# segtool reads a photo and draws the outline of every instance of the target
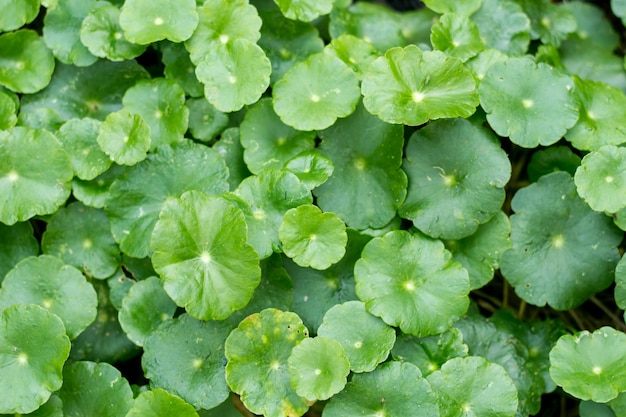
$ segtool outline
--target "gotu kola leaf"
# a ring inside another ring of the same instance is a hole
[[[173,42],[181,42],[190,38],[199,21],[195,0],[181,0],[176,3],[176,7],[172,7],[168,0],[155,0],[148,2],[141,0],[126,0],[122,6],[119,21],[126,37],[130,42],[142,45],[152,43],[160,40],[167,39]]]
[[[132,114],[124,110],[109,114],[105,120],[100,126],[97,141],[101,148],[110,158],[114,162],[121,165],[133,165],[145,159],[151,144],[151,129],[139,114]]]
[[[0,3],[3,12],[0,18],[0,32],[9,32],[18,29],[27,23],[29,23],[35,19],[40,9],[40,0],[2,0]]]
[[[0,35],[0,55],[3,59],[0,63],[0,84],[14,92],[30,94],[35,93],[43,89],[50,83],[55,66],[54,57],[43,41],[34,30],[22,29],[17,31]]]
[[[193,406],[187,403],[179,397],[161,388],[158,388],[140,393],[135,400],[132,407],[125,416],[128,417],[157,417],[166,416],[189,417],[198,417],[198,414]]]
[[[70,156],[75,175],[79,180],[91,180],[103,173],[111,166],[112,162],[108,155],[104,153],[98,144],[97,139],[101,121],[86,117],[81,119],[77,118],[70,119],[60,127],[56,133],[56,136]]]
[[[311,21],[322,15],[330,13],[333,7],[334,0],[274,0],[286,18],[303,21]]]
[[[593,210],[601,212],[615,213],[626,207],[626,148],[610,145],[606,145],[585,155],[574,176],[578,194],[586,201]]]
[[[467,16],[454,13],[446,13],[439,18],[437,22],[431,27],[431,41],[435,49],[442,51],[451,56],[457,57],[464,62],[481,52],[486,47],[481,37],[477,25]]]
[[[222,197],[210,196],[198,191],[185,192],[180,198],[167,200],[160,213],[151,238],[152,260],[155,269],[164,281],[164,287],[166,291],[178,305],[185,307],[188,313],[194,317],[205,320],[212,319],[222,320],[247,304],[260,281],[261,275],[259,264],[259,257],[251,245],[247,244],[247,234],[244,216],[240,209]]]

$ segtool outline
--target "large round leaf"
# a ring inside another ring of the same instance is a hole
[[[554,381],[568,393],[583,400],[592,400],[596,402],[605,403],[617,397],[620,392],[626,391],[626,369],[623,365],[623,359],[626,355],[626,334],[609,327],[603,327],[593,332],[583,331],[575,335],[565,335],[559,339],[550,354],[550,374]]]
[[[329,54],[318,53],[312,55],[304,61],[297,63],[287,70],[284,75],[273,87],[274,109],[284,123],[297,129],[305,131],[319,129],[324,129],[332,125],[337,119],[350,115],[355,109],[359,99],[358,81],[354,72],[338,58]]]
[[[626,148],[610,145],[606,145],[587,154],[582,160],[581,164],[577,169],[574,178],[578,193],[593,210],[602,212],[615,213],[626,207]]]
[[[0,310],[15,304],[37,304],[55,314],[62,320],[69,338],[73,339],[77,336],[96,319],[97,296],[93,287],[77,269],[64,263],[58,258],[47,255],[42,255],[38,257],[29,257],[17,264],[6,276],[0,290]]]
[[[184,140],[181,144],[161,146],[145,160],[129,168],[112,183],[105,205],[105,211],[111,222],[111,230],[122,251],[129,255],[140,259],[150,254],[150,236],[164,202],[169,198],[178,196],[188,190],[196,190],[212,194],[221,194],[228,190],[227,178],[228,172],[224,161],[213,149]]]
[[[448,328],[465,313],[469,305],[469,279],[467,271],[458,263],[452,261],[451,256],[440,241],[431,239],[420,234],[412,235],[406,231],[392,231],[383,236],[372,239],[363,250],[361,259],[356,262],[354,270],[357,296],[364,301],[369,312],[380,317],[390,325],[400,327],[403,332],[419,336],[425,336],[440,333]]]
[[[70,156],[75,174],[80,180],[91,180],[106,171],[111,165],[112,161],[102,150],[97,142],[97,138],[100,126],[100,121],[89,118],[75,119],[70,120],[63,124],[57,132],[56,136]]]
[[[608,287],[613,280],[613,271],[619,258],[619,253],[616,247],[624,236],[604,214],[595,212],[578,196],[573,179],[566,172],[556,172],[544,176],[535,183],[518,191],[512,201],[512,208],[517,213],[511,216],[512,230],[512,249],[505,251],[500,260],[501,272],[515,288],[517,294],[529,303],[540,306],[547,304],[558,310],[565,310],[577,306],[595,293]]]
[[[396,340],[395,330],[387,325],[379,318],[374,316],[367,312],[365,304],[359,301],[351,301],[336,305],[327,311],[322,322],[317,331],[318,336],[323,336],[336,340],[342,347],[350,363],[350,369],[354,372],[370,372],[380,363],[387,359],[388,355]]]
[[[36,130],[24,127],[14,127],[7,130],[0,130],[0,192],[0,221],[8,225],[12,225],[18,221],[24,221],[36,215],[43,215],[53,213],[66,201],[70,194],[71,182],[73,175],[71,161],[68,154],[64,151],[56,138],[46,130]]]
[[[438,416],[437,399],[426,379],[422,377],[418,368],[414,364],[391,361],[380,366],[372,372],[355,375],[342,392],[334,396],[326,406],[323,413],[324,417],[367,416],[405,417],[410,416]]]
[[[37,305],[22,305],[18,304],[7,308],[0,315],[0,391],[6,394],[0,396],[0,413],[30,413],[46,402],[52,393],[60,388],[63,382],[62,375],[63,365],[68,357],[71,343],[65,333],[65,328],[61,320],[55,315]]]
[[[139,0],[127,0],[123,4],[119,18],[119,23],[124,32],[125,36],[130,42],[143,45],[152,43],[160,40],[167,39],[173,42],[181,42],[190,38],[199,21],[195,0],[179,0],[174,8],[169,0],[153,0],[149,1]]]
[[[518,399],[516,387],[504,368],[497,364],[491,363],[481,356],[471,356],[451,359],[442,366],[440,370],[434,372],[426,378],[438,397],[440,417],[453,417],[465,415],[471,415],[489,417],[512,417],[516,415]]]
[[[504,187],[511,176],[511,165],[505,152],[501,149],[499,141],[486,129],[462,119],[448,119],[434,122],[412,134],[406,149],[403,167],[409,178],[409,186],[406,199],[399,211],[400,215],[413,221],[414,225],[424,233],[433,237],[449,239],[458,239],[466,237],[476,232],[478,226],[490,220],[500,209],[505,197]]]
[[[154,252],[152,260],[155,269],[164,281],[164,288],[177,304],[184,307],[190,315],[204,320],[211,319],[224,319],[247,304],[260,281],[259,257],[251,245],[247,244],[247,230],[243,213],[232,203],[221,197],[209,196],[199,191],[189,191],[177,199],[171,199],[165,203],[152,233],[151,247]]]
[[[63,386],[58,394],[63,403],[64,417],[96,416],[103,417],[115,417],[124,416],[131,407],[133,402],[133,394],[128,382],[115,367],[105,362],[101,363],[78,361],[66,365],[63,371]]]
[[[40,0],[2,0],[0,3],[0,8],[3,12],[0,16],[0,31],[7,32],[18,29],[27,23],[29,23],[35,19],[40,9]]]
[[[55,66],[54,57],[43,41],[35,31],[27,29],[0,35],[0,55],[2,59],[0,63],[0,84],[15,92],[31,94],[40,91],[50,83]]]
[[[142,364],[146,377],[150,379],[152,386],[165,389],[171,393],[177,395],[197,408],[210,409],[222,403],[228,396],[229,392],[224,375],[224,342],[232,328],[227,322],[202,321],[185,314],[175,319],[166,321],[145,339]]]
[[[101,148],[110,158],[114,162],[121,165],[133,165],[145,159],[151,144],[151,129],[139,114],[132,114],[125,110],[122,110],[108,115],[104,122],[100,126],[97,141]]]
[[[448,56],[440,51],[421,51],[415,44],[404,48],[396,47],[389,50],[381,57],[374,60],[364,75],[362,85],[363,102],[367,110],[389,123],[404,124],[415,126],[420,125],[432,119],[459,117],[468,117],[474,113],[479,102],[474,77],[463,65],[460,59]]]
[[[577,121],[579,114],[577,102],[572,92],[574,84],[572,79],[544,63],[537,63],[529,57],[511,58],[507,61],[496,63],[488,70],[479,87],[480,103],[487,114],[487,119],[491,127],[501,136],[508,136],[515,144],[528,148],[551,145],[558,141]]]
[[[297,394],[291,384],[288,361],[294,347],[308,336],[308,331],[296,313],[282,311],[270,308],[249,316],[240,323],[238,327],[231,332],[225,342],[225,354],[228,361],[226,368],[226,379],[229,387],[240,396],[243,403],[251,412],[269,417],[300,416],[309,409],[306,400]]]
[[[145,391],[138,395],[134,402],[132,407],[125,416],[128,417],[158,417],[165,416],[188,417],[198,417],[198,414],[192,405],[187,403],[179,397],[167,391],[157,387],[156,389]]]
[[[471,16],[472,21],[476,23],[480,35],[484,40],[487,47],[496,49],[510,55],[521,55],[527,51],[530,41],[530,21],[519,4],[514,1],[508,0],[483,0],[480,9]]]

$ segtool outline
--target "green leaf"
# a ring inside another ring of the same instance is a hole
[[[46,44],[52,51],[55,57],[64,64],[69,64],[81,67],[86,67],[92,65],[97,59],[81,41],[80,35],[81,27],[83,21],[96,4],[96,0],[59,0],[54,7],[48,8],[44,18],[43,33],[43,38]]]
[[[330,42],[325,49],[325,52],[340,59],[356,73],[358,79],[362,79],[363,75],[366,71],[368,66],[379,56],[374,47],[368,42],[360,38],[347,34],[343,34]]]
[[[326,15],[332,11],[334,0],[273,0],[279,7],[282,13],[289,19],[298,20],[308,22],[317,18],[321,15]]]
[[[126,167],[114,164],[112,164],[110,168],[100,175],[90,181],[85,181],[75,177],[72,182],[72,193],[75,198],[87,206],[98,208],[103,208],[109,195],[109,190],[111,185],[116,178],[123,173]]]
[[[304,339],[301,343],[294,347],[288,359],[288,366],[292,384],[297,393],[309,401],[326,400],[339,392],[345,387],[350,369],[350,363],[341,345],[337,341],[321,336]]]
[[[247,237],[246,225],[243,214],[234,204],[221,197],[210,196],[198,191],[190,191],[175,199],[171,199],[164,204],[151,237],[152,263],[164,282],[164,288],[173,300],[180,306],[185,307],[190,315],[204,320],[213,319],[222,320],[247,304],[260,280],[259,258],[252,246],[246,243]]]
[[[491,363],[481,356],[470,356],[449,359],[440,369],[430,374],[427,378],[438,398],[440,415],[444,417],[450,417],[464,415],[511,417],[516,415],[518,399],[516,387],[504,368],[497,364]]]
[[[36,256],[39,252],[39,244],[34,235],[34,231],[30,222],[22,222],[10,226],[0,223],[0,285],[4,277],[19,261],[30,256]]]
[[[429,336],[420,338],[402,333],[398,335],[396,342],[391,353],[394,360],[405,362],[409,362],[417,366],[425,377],[440,369],[442,365],[451,359],[458,357],[464,357],[468,355],[468,347],[463,341],[463,336],[457,328],[450,328],[450,329],[438,335]]]
[[[617,397],[620,392],[626,391],[626,370],[620,365],[626,353],[626,334],[609,327],[603,327],[592,332],[583,331],[574,335],[564,335],[557,342],[550,354],[550,374],[554,381],[568,393],[583,400],[591,400],[601,403],[605,403]]]
[[[196,70],[197,77],[204,85],[204,94],[208,101],[218,110],[224,112],[230,112],[239,110],[245,105],[252,104],[258,101],[269,85],[271,65],[263,50],[256,44],[244,38],[218,45],[207,52],[206,56],[198,63]]]
[[[25,127],[14,127],[7,130],[0,130],[0,160],[3,161],[0,167],[0,193],[3,197],[0,201],[0,221],[8,225],[31,218],[36,215],[44,215],[53,213],[66,201],[70,194],[71,184],[73,173],[69,155],[64,151],[56,138],[46,130],[37,130]]]
[[[97,1],[82,21],[80,29],[80,40],[88,49],[90,53],[98,57],[103,58],[113,61],[121,61],[134,58],[144,53],[147,46],[134,44],[130,42],[125,38],[121,27],[119,23],[120,9],[107,1]]]
[[[63,417],[63,407],[61,399],[55,394],[52,394],[46,403],[45,403],[40,407],[36,410],[31,413],[25,414],[23,416],[34,417]]]
[[[307,188],[311,190],[326,182],[332,174],[334,170],[334,165],[330,159],[317,151],[305,151],[298,154],[286,162],[285,167],[288,171],[296,175],[299,179]]]
[[[64,417],[98,416],[105,417],[118,417],[126,414],[133,404],[133,395],[129,383],[116,368],[107,363],[100,363],[81,361],[67,364],[63,371],[63,386],[58,394],[63,402]]]
[[[256,176],[249,177],[242,181],[234,193],[238,198],[234,202],[240,207],[244,214],[248,230],[248,240],[262,259],[267,258],[273,252],[280,252],[282,248],[280,243],[278,231],[286,211],[304,204],[311,204],[313,200],[309,189],[293,174],[284,170],[267,170]]]
[[[231,332],[225,343],[225,354],[228,361],[226,365],[226,380],[231,390],[240,395],[243,403],[247,409],[256,414],[261,414],[267,417],[300,416],[309,409],[306,400],[297,394],[291,384],[288,364],[288,360],[294,347],[308,337],[308,331],[296,313],[282,311],[270,308],[249,316],[240,323],[238,327]]]
[[[509,136],[512,142],[523,147],[531,148],[541,145],[547,146],[555,143],[577,122],[579,114],[578,106],[571,90],[574,86],[571,78],[560,73],[553,68],[543,63],[536,64],[530,57],[512,58],[504,62],[493,64],[481,82],[479,89],[480,103],[486,112],[489,125],[501,136]]]
[[[440,51],[421,51],[417,46],[411,45],[404,48],[396,47],[387,51],[384,56],[373,61],[364,75],[362,85],[363,102],[368,111],[376,115],[386,122],[416,126],[433,119],[471,116],[475,111],[478,104],[478,98],[474,78],[458,58],[448,56]]]
[[[342,304],[338,304],[329,309],[324,316],[323,323],[318,327],[317,335],[335,340],[340,344],[348,359],[351,371],[359,373],[373,371],[379,363],[385,361],[396,340],[395,330],[387,325],[379,318],[374,316],[367,312],[365,304],[359,301],[349,301]]]
[[[563,40],[567,38],[569,34],[575,31],[577,26],[575,17],[569,10],[548,0],[514,0],[520,4],[531,21],[531,39],[540,39],[543,44],[551,44],[558,47]]]
[[[122,251],[128,255],[140,258],[150,255],[149,240],[160,210],[167,199],[178,196],[188,190],[196,190],[211,194],[221,194],[228,190],[227,178],[228,171],[222,158],[213,150],[205,146],[185,140],[179,144],[159,147],[156,152],[148,155],[147,159],[129,168],[112,183],[105,205],[105,211],[111,222],[111,230]]]
[[[615,296],[615,301],[618,307],[622,309],[622,310],[626,310],[626,258],[622,257],[618,263],[616,267],[615,274],[615,282],[616,284],[614,292]]]
[[[447,119],[433,122],[413,134],[409,140],[405,153],[403,168],[409,179],[409,186],[406,199],[399,210],[399,216],[412,220],[415,226],[424,233],[435,238],[460,239],[475,233],[479,225],[487,222],[499,211],[504,201],[505,195],[504,187],[509,180],[511,173],[510,163],[497,138],[488,130],[462,119]]]
[[[168,0],[155,0],[148,2],[141,0],[127,0],[123,4],[119,18],[119,23],[127,40],[133,43],[143,45],[152,43],[160,40],[167,39],[173,42],[181,42],[189,39],[198,24],[199,18],[196,8],[196,0],[181,0],[177,2],[176,7],[172,7]]]
[[[76,118],[70,120],[63,124],[57,132],[56,136],[68,153],[70,157],[75,175],[82,180],[91,180],[106,171],[111,165],[111,160],[102,150],[97,142],[97,138],[101,122],[97,120],[89,118],[80,119]]]
[[[359,94],[358,81],[354,72],[338,58],[324,53],[318,53],[310,56],[304,61],[294,64],[273,87],[274,109],[283,123],[303,131],[324,129],[335,123],[336,119],[345,117],[354,112],[359,100]],[[304,113],[308,117],[301,117]]]
[[[204,98],[195,98],[187,99],[186,105],[189,109],[189,129],[194,139],[205,142],[209,142],[214,139],[228,127],[229,120],[227,115],[219,111]]]
[[[611,9],[615,15],[619,17],[622,21],[622,22],[626,24],[626,1],[622,0],[611,0],[610,5]]]
[[[226,322],[202,321],[185,314],[173,320],[165,321],[145,339],[142,365],[146,376],[151,382],[151,386],[165,389],[169,392],[176,395],[197,408],[210,409],[222,403],[228,396],[229,392],[224,375],[224,342],[232,327]]]
[[[592,211],[578,195],[573,179],[566,172],[556,172],[542,177],[535,183],[518,191],[512,201],[512,208],[517,213],[511,216],[512,232],[512,249],[505,251],[500,260],[501,271],[520,297],[533,305],[542,306],[547,304],[559,311],[575,307],[592,295],[608,287],[613,280],[613,271],[619,258],[616,247],[624,235],[613,226],[611,220],[602,214]]]
[[[573,14],[577,22],[577,27],[575,32],[569,34],[568,38],[563,41],[562,46],[572,42],[576,43],[582,42],[592,48],[600,48],[611,54],[620,43],[619,35],[608,19],[603,9],[597,5],[590,3],[575,1],[573,2],[564,3],[560,6]]]
[[[423,3],[430,9],[438,13],[456,13],[466,15],[470,15],[480,8],[483,0],[468,0],[461,2],[453,0],[425,0]]]
[[[439,18],[438,22],[433,25],[431,29],[431,41],[434,48],[443,52],[450,56],[456,57],[464,62],[481,52],[485,47],[485,43],[481,37],[477,26],[468,16],[454,13],[446,13]]]
[[[22,29],[17,31],[0,35],[0,55],[2,59],[0,63],[0,84],[14,92],[30,94],[35,93],[45,88],[50,83],[55,66],[54,57],[43,41],[35,31],[28,29]]]
[[[574,76],[575,88],[574,92],[578,100],[580,108],[580,116],[578,121],[565,135],[566,139],[575,147],[580,150],[597,150],[604,145],[619,145],[626,142],[626,129],[617,121],[626,118],[626,96],[619,88],[600,82],[584,80]]]
[[[140,393],[135,400],[132,407],[125,416],[128,417],[157,417],[164,416],[191,417],[198,417],[198,414],[192,405],[187,403],[179,397],[160,388],[150,390]]]
[[[197,65],[209,55],[220,45],[224,45],[238,39],[244,39],[254,43],[260,38],[260,30],[262,22],[255,7],[249,4],[248,0],[205,0],[201,6],[197,9],[200,19],[198,26],[191,37],[185,42],[185,46],[190,53],[191,61]]]
[[[18,119],[17,115],[19,104],[19,100],[18,102],[17,97],[14,93],[0,88],[0,129],[5,130],[10,128],[16,125]]]
[[[109,221],[102,210],[85,206],[78,202],[74,202],[59,210],[52,216],[42,237],[42,249],[43,253],[58,257],[68,264],[80,269],[86,276],[102,279],[112,276],[120,265],[120,254],[119,249],[111,234]]]
[[[172,318],[176,310],[176,305],[167,294],[164,290],[162,282],[156,277],[150,277],[132,285],[127,294],[122,300],[122,307],[119,312],[119,322],[129,339],[139,346],[143,346],[145,339],[153,333],[158,328],[159,324]]]
[[[481,8],[471,16],[472,21],[477,25],[480,35],[484,40],[486,47],[498,49],[500,51],[511,56],[520,55],[524,54],[528,49],[530,41],[530,20],[520,5],[510,0],[483,0]]]
[[[108,155],[113,162],[122,165],[133,165],[145,159],[151,144],[151,128],[143,119],[141,115],[137,114],[132,114],[125,110],[121,110],[109,114],[99,127],[99,132],[97,138],[97,142],[102,150]]]
[[[563,171],[568,172],[573,177],[576,170],[580,165],[581,157],[575,154],[569,147],[563,146],[554,146],[545,149],[541,149],[533,153],[527,167],[527,171],[530,182],[536,182],[542,176],[557,171]]]
[[[37,304],[55,314],[62,320],[69,338],[74,339],[89,325],[96,319],[97,296],[92,286],[78,270],[55,257],[47,255],[42,255],[38,257],[28,257],[17,264],[12,270],[7,273],[0,290],[0,310],[16,304]]]
[[[301,132],[283,123],[273,110],[271,98],[263,98],[248,109],[240,126],[240,137],[241,143],[244,148],[244,159],[249,170],[253,173],[258,174],[264,169],[279,169],[284,167],[287,161],[301,152],[312,150],[315,145],[315,132]]]
[[[419,234],[412,235],[405,231],[392,231],[383,236],[372,239],[363,250],[361,259],[356,262],[354,271],[356,284],[356,292],[360,299],[365,302],[369,312],[382,318],[387,324],[400,327],[403,332],[419,336],[426,336],[440,333],[448,328],[465,313],[469,305],[469,278],[466,270],[458,263],[452,261],[451,256],[440,241],[430,239]]]
[[[452,259],[461,263],[468,272],[470,280],[470,289],[473,290],[483,287],[491,281],[494,276],[495,270],[499,268],[499,264],[500,258],[503,252],[511,247],[511,238],[510,240],[511,226],[509,220],[505,213],[499,211],[486,223],[480,226],[476,232],[472,235],[462,239],[454,241],[448,240],[444,242],[445,246],[452,254]]]
[[[0,9],[4,10],[0,18],[0,32],[9,32],[18,29],[24,25],[33,21],[36,17],[40,9],[40,0],[2,0],[0,3]]]
[[[70,350],[70,342],[65,333],[65,328],[61,320],[55,315],[36,305],[17,305],[6,308],[0,315],[0,391],[11,394],[0,397],[0,412],[25,414],[34,411],[47,401],[51,393],[59,389],[63,383],[62,370]]]
[[[481,52],[475,57],[466,62],[466,67],[471,70],[474,76],[479,83],[485,76],[487,71],[496,63],[505,61],[509,58],[505,54],[496,49],[490,48]],[[484,120],[484,112],[480,115]]]
[[[407,177],[400,167],[402,162],[403,132],[402,127],[388,124],[369,113],[363,106],[359,105],[354,113],[348,118],[340,120],[329,128],[319,133],[322,140],[318,150],[331,160],[335,168],[333,174],[328,181],[315,190],[318,204],[322,210],[336,213],[349,227],[360,229],[383,227],[391,221],[406,195]]]
[[[577,169],[574,178],[578,193],[593,210],[601,212],[615,213],[626,207],[626,177],[624,173],[626,169],[626,148],[609,145],[605,145],[596,150],[589,153],[583,158],[581,164]]]
[[[174,81],[162,78],[148,80],[142,80],[126,91],[123,98],[124,109],[131,113],[140,115],[145,122],[150,128],[150,145],[152,149],[164,144],[169,144],[182,141],[184,133],[187,131],[188,125],[189,110],[185,105],[185,94],[181,87]],[[143,139],[139,141],[142,145],[141,149],[145,148],[146,136],[145,128],[139,128]]]
[[[338,262],[344,255],[347,242],[346,226],[334,213],[328,212],[323,213],[317,206],[308,204],[288,210],[284,215],[282,223],[278,230],[278,235],[282,245],[284,253],[300,266],[323,270]]]
[[[330,400],[324,410],[324,417],[369,416],[405,417],[410,415],[421,416],[438,416],[437,399],[426,379],[422,377],[418,368],[409,363],[401,363],[392,361],[382,365],[371,372],[354,375],[344,390]]]
[[[626,411],[626,394],[624,393],[620,393],[615,399],[611,400],[608,404],[613,412],[614,412],[616,416],[620,416],[624,414]]]
[[[163,71],[166,78],[175,81],[185,92],[189,97],[199,97],[203,96],[203,86],[197,78],[195,74],[195,66],[191,61],[190,56],[183,44],[164,41],[160,45],[160,49],[162,54],[161,59],[165,67]]]
[[[243,154],[244,150],[241,144],[239,134],[239,127],[233,127],[227,129],[221,134],[218,142],[213,147],[223,158],[226,162],[229,172],[228,181],[230,190],[235,190],[244,179],[251,175],[243,159]]]

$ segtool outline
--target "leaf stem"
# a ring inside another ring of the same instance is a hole
[[[611,318],[612,322],[616,329],[619,329],[626,332],[626,326],[618,316],[613,312],[601,301],[595,296],[589,298],[594,304],[602,310],[605,314]]]

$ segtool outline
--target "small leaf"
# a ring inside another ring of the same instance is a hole
[[[75,177],[72,182],[72,193],[75,198],[87,206],[97,208],[103,208],[108,197],[110,187],[114,180],[123,173],[126,167],[114,164],[112,164],[110,168],[100,175],[90,181],[85,181]]]
[[[478,98],[474,78],[458,58],[448,56],[440,51],[430,51],[422,52],[417,46],[411,45],[404,48],[396,47],[387,51],[384,56],[373,61],[364,75],[361,89],[364,97],[363,102],[367,110],[389,123],[404,124],[416,126],[433,119],[471,116],[475,111],[478,104]]]
[[[334,0],[273,0],[279,7],[281,11],[287,18],[297,20],[309,22],[317,18],[321,15],[326,15],[332,11]]]
[[[454,13],[446,13],[439,18],[438,22],[433,25],[431,29],[431,41],[434,48],[459,59],[464,62],[476,55],[485,48],[485,44],[481,37],[477,26],[468,16]]]
[[[472,21],[477,25],[480,35],[484,40],[487,47],[496,49],[511,56],[520,55],[524,54],[528,49],[530,41],[530,20],[523,10],[521,6],[514,1],[506,0],[483,0],[481,7],[478,11],[471,16]]]
[[[229,391],[224,378],[224,342],[232,327],[226,322],[202,321],[185,314],[175,319],[165,321],[145,339],[142,366],[153,387],[162,388],[176,395],[197,408],[210,409],[222,403],[228,396]]]
[[[440,241],[430,239],[419,234],[412,235],[405,231],[394,231],[373,239],[363,248],[362,257],[356,263],[354,269],[357,296],[364,301],[369,312],[382,318],[387,324],[400,327],[403,332],[419,336],[426,336],[436,334],[446,330],[465,313],[468,307],[469,278],[466,270],[458,263],[452,261],[451,256]]]
[[[340,59],[356,73],[358,79],[361,80],[368,67],[379,55],[371,44],[365,40],[348,34],[343,34],[330,42],[325,49],[325,53],[335,56]]]
[[[109,114],[100,126],[97,141],[100,147],[110,158],[114,162],[121,165],[133,165],[145,159],[151,144],[151,128],[143,119],[141,115],[137,114],[132,114],[125,110],[121,110]]]
[[[589,153],[582,159],[581,165],[577,168],[574,178],[578,193],[593,210],[601,212],[615,213],[626,207],[626,148],[609,145],[604,145],[597,150]]]
[[[181,43],[164,42],[160,44],[160,49],[162,54],[161,59],[165,67],[163,71],[166,78],[175,81],[185,91],[186,95],[196,98],[203,96],[203,86],[197,78],[195,74],[195,66],[191,61],[189,53]]]
[[[198,417],[198,414],[192,405],[187,403],[179,397],[170,393],[163,389],[158,388],[142,392],[136,397],[132,407],[125,416],[128,417],[154,417],[167,416],[188,417]]]
[[[181,42],[190,38],[199,21],[195,0],[181,0],[177,2],[176,7],[172,7],[168,0],[154,0],[147,2],[140,0],[127,0],[123,4],[119,18],[119,23],[124,32],[125,36],[130,42],[142,45],[148,44],[165,39],[175,42]]]
[[[188,191],[179,198],[171,199],[164,204],[151,237],[152,263],[164,282],[164,288],[173,300],[180,306],[185,307],[189,314],[203,320],[213,319],[220,320],[227,318],[235,311],[245,306],[249,301],[260,280],[259,258],[252,246],[246,243],[247,235],[243,213],[232,203],[221,197],[210,196],[198,191]]]
[[[65,328],[61,320],[55,315],[37,305],[23,305],[19,304],[8,307],[0,314],[0,370],[0,391],[12,394],[0,396],[0,413],[12,414],[16,413],[25,414],[34,411],[47,401],[53,391],[57,391],[63,383],[62,373],[63,365],[68,357],[71,343],[65,333]]]
[[[531,39],[540,39],[543,44],[551,44],[558,47],[562,41],[566,39],[570,33],[574,32],[577,26],[575,17],[570,11],[560,5],[554,4],[548,0],[515,0],[521,5],[531,21]]]
[[[304,339],[301,343],[294,347],[288,359],[288,366],[292,384],[297,393],[309,401],[326,400],[341,391],[347,383],[347,377],[350,371],[350,363],[342,347],[337,341],[321,336]]]
[[[570,147],[562,146],[552,146],[552,147],[541,149],[533,153],[527,167],[528,178],[532,182],[536,182],[542,176],[557,171],[563,171],[568,172],[572,177],[580,165],[581,157],[574,153]]]
[[[61,126],[57,132],[56,136],[70,156],[75,175],[82,180],[91,180],[106,171],[111,165],[111,160],[102,150],[97,142],[97,138],[101,122],[97,120],[89,118],[80,119],[76,118],[68,121]]]
[[[428,8],[438,13],[455,13],[467,15],[470,15],[480,8],[482,0],[468,0],[461,2],[453,0],[425,0],[424,3]]]
[[[3,12],[0,16],[0,32],[9,32],[18,29],[24,25],[33,21],[36,17],[40,9],[40,0],[3,0],[0,7],[2,8]]]
[[[596,402],[605,403],[617,397],[620,392],[626,391],[626,371],[621,364],[623,359],[626,355],[626,334],[609,327],[603,327],[592,332],[583,331],[575,335],[565,335],[560,338],[550,353],[550,374],[554,381],[568,393],[583,400],[592,400]]]
[[[227,128],[229,121],[228,116],[224,113],[219,111],[203,97],[201,98],[195,98],[187,99],[186,105],[189,109],[189,129],[194,139],[206,142],[210,142],[223,132]]]
[[[358,81],[354,72],[338,58],[324,53],[310,55],[306,60],[293,65],[273,87],[274,109],[283,123],[303,131],[324,129],[330,126],[339,118],[345,117],[354,112],[359,99]],[[308,117],[301,117],[304,113]]]
[[[14,92],[30,94],[35,93],[45,88],[50,83],[55,66],[55,62],[52,53],[47,47],[44,42],[34,30],[26,29],[16,31],[0,35],[0,55],[3,59],[0,63],[0,84]]]
[[[297,394],[291,384],[288,364],[288,360],[294,347],[308,337],[308,331],[296,313],[282,311],[270,308],[249,316],[240,323],[238,327],[231,332],[225,343],[225,354],[228,361],[226,365],[226,380],[232,391],[240,395],[243,403],[251,412],[269,417],[283,417],[287,415],[300,416],[309,409],[306,400]]]
[[[18,262],[30,256],[36,256],[39,252],[39,244],[34,235],[34,231],[30,222],[21,222],[10,226],[0,223],[0,285],[4,277]]]
[[[328,180],[332,174],[334,169],[334,165],[330,159],[317,151],[306,151],[298,154],[286,162],[285,167],[288,171],[294,173],[305,186],[311,190],[319,186]]]
[[[282,244],[284,253],[291,258],[300,266],[323,270],[338,262],[344,255],[347,242],[346,226],[334,213],[328,212],[323,213],[316,205],[302,205],[286,212],[278,232],[279,238]]]

